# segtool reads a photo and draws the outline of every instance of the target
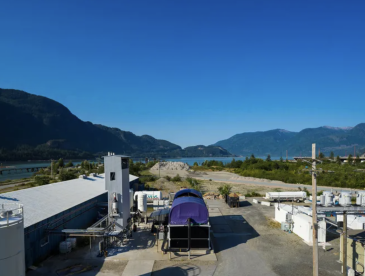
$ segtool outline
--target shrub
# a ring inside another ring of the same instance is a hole
[[[223,196],[225,197],[226,196],[231,193],[232,187],[232,186],[228,184],[225,184],[219,187],[218,188],[219,193]]]
[[[171,181],[171,177],[169,176],[165,176],[165,179],[169,181]]]
[[[63,172],[59,175],[59,179],[62,181],[72,180],[73,179],[77,178],[76,174],[71,171],[66,171],[68,172]]]
[[[177,182],[181,182],[182,180],[180,176],[179,175],[178,173],[176,176],[172,178],[172,181]]]
[[[50,183],[51,179],[49,176],[43,175],[38,175],[34,177],[35,183],[38,185],[45,185]]]

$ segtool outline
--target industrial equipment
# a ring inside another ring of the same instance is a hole
[[[303,201],[306,199],[306,192],[302,192],[298,191],[300,192],[268,192],[264,198],[269,200],[282,201],[291,201],[293,200],[298,202]]]

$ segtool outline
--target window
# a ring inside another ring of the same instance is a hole
[[[129,160],[126,158],[122,158],[122,169],[127,169],[129,166]]]
[[[113,181],[115,180],[115,172],[110,172],[110,180]]]

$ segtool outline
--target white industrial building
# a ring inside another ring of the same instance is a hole
[[[293,232],[304,240],[308,244],[313,244],[312,234],[313,230],[312,225],[312,219],[311,215],[312,213],[312,209],[308,207],[300,206],[295,206],[275,203],[275,220],[281,223],[289,223]],[[318,243],[326,243],[326,225],[325,221],[318,221]]]
[[[108,202],[108,192],[106,188],[105,174],[87,177],[61,182],[0,194],[0,275],[16,275],[7,273],[7,269],[14,266],[14,262],[20,267],[18,271],[23,271],[34,263],[41,261],[51,254],[58,252],[59,243],[64,240],[64,236],[50,234],[53,230],[74,229],[82,229],[87,227],[97,221],[101,206],[108,206],[104,203]],[[135,185],[138,181],[138,177],[128,174],[125,176],[130,185],[126,188],[129,198],[129,188]],[[14,239],[20,241],[12,244],[14,250],[9,250],[10,246],[5,246],[7,241],[13,241]],[[16,276],[25,275],[24,273],[20,273]],[[23,262],[19,262],[20,255]],[[23,240],[19,238],[23,235]]]

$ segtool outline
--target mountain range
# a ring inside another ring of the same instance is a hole
[[[229,152],[219,146],[196,146],[183,149],[179,146],[168,141],[157,139],[148,135],[137,136],[131,132],[83,121],[70,112],[65,106],[51,99],[41,96],[34,95],[20,90],[0,88],[0,122],[3,131],[0,137],[0,160],[19,160],[60,158],[91,158],[97,155],[102,155],[109,151],[129,155],[133,157],[181,157],[204,156],[232,156]]]
[[[365,123],[361,123],[353,127],[332,127],[326,126],[315,128],[307,128],[297,132],[293,132],[281,129],[277,129],[266,131],[250,132],[237,134],[225,140],[220,141],[214,144],[214,145],[223,147],[234,154],[238,155],[247,156],[253,154],[262,156],[270,154],[272,156],[281,156],[285,157],[287,150],[289,156],[311,156],[312,143],[316,143],[317,149],[327,155],[332,151],[336,155],[341,155],[354,154],[354,149],[356,149],[356,154],[363,154],[365,147]]]
[[[355,146],[358,154],[363,154],[365,147],[365,124],[361,123],[353,127],[334,127],[326,126],[315,128],[307,128],[297,132],[288,131],[283,129],[276,129],[267,131],[249,132],[238,134],[209,146],[200,145],[184,148],[165,140],[157,139],[149,135],[138,136],[130,132],[81,120],[60,103],[48,98],[13,89],[0,89],[0,122],[2,129],[0,137],[0,160],[28,160],[55,159],[60,157],[73,159],[80,158],[92,158],[105,154],[109,151],[140,158],[149,157],[156,158],[179,157],[202,157],[247,156],[254,154],[260,156],[267,155],[284,157],[287,150],[289,156],[311,156],[311,143],[316,143],[321,152],[327,155],[332,151],[337,155],[353,154]]]

